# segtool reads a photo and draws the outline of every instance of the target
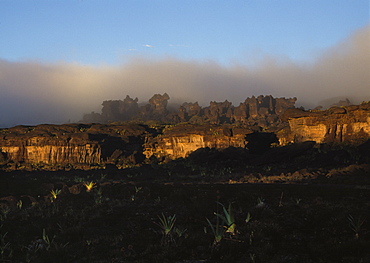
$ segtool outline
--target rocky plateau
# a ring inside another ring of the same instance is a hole
[[[152,115],[153,119],[125,120],[123,112],[134,112],[135,106],[131,106],[130,110],[122,111],[122,119],[113,119],[117,122],[103,123],[84,123],[57,125],[18,126],[0,130],[0,163],[3,170],[28,169],[34,170],[41,169],[55,170],[66,169],[80,169],[123,168],[155,161],[162,162],[186,157],[201,148],[206,148],[222,150],[227,148],[242,149],[251,154],[261,154],[273,148],[310,141],[316,144],[333,143],[364,144],[370,137],[370,102],[365,102],[359,105],[335,106],[325,110],[305,110],[293,107],[295,99],[275,99],[270,96],[262,96],[249,98],[237,108],[226,102],[222,103],[213,102],[210,107],[203,109],[193,104],[183,104],[175,115],[166,109],[168,98],[167,94],[151,100],[152,108],[147,108],[147,118]],[[105,103],[102,115],[109,116],[107,108],[111,103]],[[128,98],[126,104],[134,105],[138,101]],[[169,121],[169,116],[177,121]]]

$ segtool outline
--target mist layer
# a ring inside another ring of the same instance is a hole
[[[310,62],[295,62],[288,59],[266,55],[255,58],[253,64],[248,60],[241,60],[227,66],[211,61],[185,61],[173,57],[151,58],[135,57],[118,66],[105,65],[93,66],[62,62],[50,64],[37,61],[27,61],[15,62],[0,60],[0,127],[7,127],[20,124],[29,125],[44,123],[62,123],[79,121],[85,113],[100,112],[102,101],[122,99],[127,95],[139,98],[139,102],[145,102],[156,93],[167,93],[171,96],[170,103],[195,102],[205,106],[211,101],[223,101],[227,99],[237,106],[248,97],[262,95],[271,95],[275,97],[298,97],[296,105],[311,108],[321,105],[327,106],[341,99],[347,98],[354,104],[370,100],[370,25],[359,30],[337,45],[315,55]]]

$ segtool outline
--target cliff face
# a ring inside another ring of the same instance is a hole
[[[298,109],[289,109],[281,115],[282,126],[256,132],[256,126],[226,124],[222,125],[208,124],[191,124],[187,123],[168,126],[159,126],[151,128],[145,125],[129,124],[116,125],[92,124],[47,125],[31,126],[17,126],[12,128],[0,130],[0,165],[6,168],[16,169],[22,167],[34,169],[61,169],[71,167],[85,169],[91,169],[95,167],[103,167],[110,164],[123,168],[133,164],[143,163],[147,159],[155,157],[160,160],[173,159],[187,156],[198,149],[206,147],[220,149],[231,147],[247,148],[252,153],[259,153],[269,148],[272,143],[283,145],[308,141],[313,141],[317,143],[338,142],[360,143],[370,138],[370,103],[364,103],[358,106],[336,107],[323,111],[305,111]]]
[[[285,144],[293,142],[314,141],[317,143],[336,142],[350,142],[354,143],[370,137],[370,103],[362,103],[364,104],[345,107],[334,107],[324,111],[304,111],[297,109],[291,109],[286,111],[282,116],[282,120],[286,121],[290,124],[285,130],[280,132],[280,137],[278,134],[280,144]]]
[[[33,164],[43,163],[46,164],[64,164],[73,163],[78,164],[82,163],[91,164],[97,164],[101,163],[101,147],[96,144],[87,144],[83,146],[79,145],[61,145],[57,146],[53,145],[35,146],[36,145],[20,146],[14,146],[2,147],[2,151],[7,154],[9,159],[15,161],[21,161]]]
[[[50,167],[57,166],[72,166],[82,168],[88,168],[85,166],[98,166],[104,163],[111,163],[135,161],[135,158],[140,158],[140,154],[146,130],[143,126],[135,125],[41,125],[32,127],[24,126],[19,126],[1,130],[0,135],[0,146],[3,161],[10,163],[23,164],[35,167],[46,165]]]
[[[249,129],[245,128],[232,128],[231,126],[201,125],[181,124],[183,125],[177,125],[167,129],[165,129],[161,135],[151,139],[146,144],[144,153],[147,158],[154,156],[160,159],[162,158],[177,159],[175,158],[185,157],[192,152],[198,149],[207,147],[211,148],[224,149],[230,147],[240,147],[245,148],[247,143],[245,135],[253,132]]]

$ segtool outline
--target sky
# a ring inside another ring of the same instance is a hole
[[[272,95],[276,97],[297,97],[297,106],[311,107],[348,97],[354,104],[370,98],[370,0],[249,0],[239,1],[227,0],[73,0],[0,0],[0,128],[22,124],[59,123],[80,121],[84,113],[100,112],[102,101],[123,99],[128,95],[139,98],[139,102],[145,102],[154,94],[167,92],[170,96],[170,102],[198,101],[206,107],[210,101],[223,101],[227,99],[237,106],[248,97],[262,95]]]

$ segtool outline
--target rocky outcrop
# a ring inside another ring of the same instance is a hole
[[[58,169],[68,167],[83,168],[96,167],[110,163],[119,165],[123,165],[128,162],[134,163],[142,161],[143,157],[142,152],[142,147],[146,131],[145,126],[135,125],[104,125],[96,124],[92,125],[72,124],[70,125],[49,125],[27,126],[18,126],[0,131],[0,150],[2,154],[3,163],[13,164],[16,166],[25,166],[33,168],[37,168],[45,166]]]
[[[238,124],[259,126],[263,128],[282,125],[279,116],[286,110],[295,107],[296,98],[274,98],[270,95],[247,98],[243,103],[236,107],[230,102],[226,100],[222,102],[211,101],[209,106],[202,108],[198,103],[186,102],[179,106],[177,111],[167,109],[168,101],[171,97],[165,92],[164,95],[156,94],[150,99],[148,104],[139,107],[137,103],[138,99],[133,100],[127,95],[125,100],[113,100],[103,102],[102,114],[94,113],[84,115],[83,122],[102,122],[104,123],[139,119],[143,121],[153,120],[171,123],[176,123],[187,122],[201,124]]]
[[[77,124],[55,125],[21,126],[0,130],[0,165],[6,168],[52,169],[79,168],[83,169],[102,168],[112,165],[121,168],[143,163],[153,159],[161,161],[187,157],[192,153],[202,148],[219,149],[236,148],[247,150],[249,154],[261,155],[273,145],[279,146],[310,141],[314,143],[346,142],[358,145],[364,142],[370,138],[370,102],[358,105],[335,107],[323,111],[319,110],[306,111],[294,108],[286,109],[291,106],[294,101],[281,100],[263,96],[252,99],[234,109],[230,102],[217,103],[213,102],[207,112],[195,103],[184,104],[182,118],[190,118],[189,122],[169,125],[157,125],[151,126],[126,122],[119,124]],[[224,118],[235,119],[237,111],[240,119],[245,118],[243,123],[233,124],[191,123],[192,119],[200,114],[209,118],[216,116],[215,122],[221,122]],[[262,130],[258,123],[266,122],[279,115],[279,125],[268,125]],[[167,98],[162,96],[155,104],[157,111],[163,111]],[[126,102],[135,104],[136,100],[128,98]]]
[[[254,132],[246,128],[232,128],[232,126],[226,125],[222,126],[210,125],[179,124],[165,129],[161,135],[153,138],[145,143],[144,153],[147,158],[155,157],[159,159],[176,159],[182,157],[186,157],[191,153],[200,148],[209,148],[224,149],[230,147],[237,147],[246,148],[247,142],[246,135]]]
[[[305,111],[298,109],[292,109],[288,110],[281,116],[282,120],[288,122],[289,126],[278,133],[279,140],[282,145],[290,143],[309,141],[315,141],[316,143],[339,142],[347,142],[351,143],[362,142],[370,137],[370,101],[359,105],[337,107],[333,107],[327,110],[321,111]]]
[[[138,98],[133,99],[128,96],[126,96],[126,97],[123,101],[119,100],[111,101],[104,101],[102,105],[103,105],[102,114],[101,114],[103,119],[107,120],[116,121],[121,121],[128,120],[134,115],[138,113],[139,109],[137,102],[138,102]]]
[[[167,107],[168,101],[170,98],[167,93],[162,94],[164,95],[156,94],[149,100],[149,102],[153,107],[153,112],[156,114],[161,114],[165,115],[167,112]]]
[[[101,114],[93,112],[84,116],[83,118],[83,122],[97,123],[102,123],[110,121],[123,121],[130,120],[134,116],[138,114],[139,110],[138,102],[138,98],[132,99],[128,94],[124,100],[114,100],[104,101],[102,104],[103,108]]]

